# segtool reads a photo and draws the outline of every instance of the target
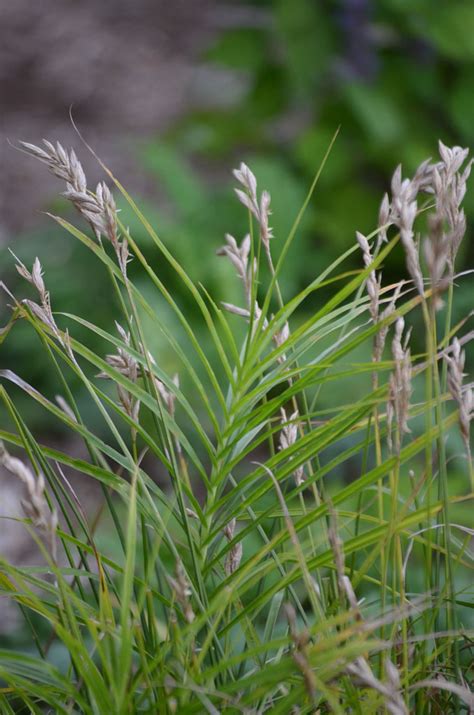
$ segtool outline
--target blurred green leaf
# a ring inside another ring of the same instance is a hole
[[[205,58],[211,62],[223,64],[234,69],[249,69],[255,71],[260,69],[267,62],[267,38],[265,33],[259,30],[252,28],[239,28],[224,32],[218,39],[214,46],[206,52]]]
[[[346,94],[356,118],[366,133],[368,141],[375,144],[394,143],[400,139],[404,131],[404,121],[398,105],[394,102],[388,94],[380,92],[376,87],[361,83],[352,83],[346,87]]]
[[[144,166],[157,175],[169,196],[173,201],[176,208],[180,213],[186,214],[195,210],[202,205],[205,195],[202,187],[202,183],[194,174],[190,166],[178,153],[174,148],[159,141],[149,143],[142,152]]]
[[[316,125],[309,128],[298,137],[295,143],[295,157],[299,164],[309,176],[313,174],[318,161],[324,156],[334,134],[333,130],[321,125]],[[332,152],[324,169],[323,179],[324,185],[341,183],[348,180],[353,171],[353,164],[351,160],[350,149],[345,141],[344,129],[336,141],[336,150]]]
[[[452,59],[465,61],[474,59],[474,4],[469,0],[452,0],[448,3],[430,3],[425,13],[417,19],[416,25],[422,35],[431,41],[444,54]]]
[[[329,14],[323,9],[322,5],[308,0],[294,0],[290,3],[285,0],[278,0],[275,4],[275,14],[278,30],[285,42],[285,66],[291,83],[289,87],[290,93],[293,88],[296,93],[307,93],[318,86],[331,59],[332,45],[332,31],[333,25]]]
[[[463,136],[466,142],[472,142],[474,138],[474,67],[468,67],[459,77],[453,89],[450,99],[450,105],[452,120],[458,130]]]

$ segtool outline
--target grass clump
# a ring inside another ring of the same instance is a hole
[[[285,261],[319,177],[320,170],[285,242],[272,235],[270,197],[244,163],[235,172],[237,197],[249,214],[249,233],[240,241],[228,234],[220,254],[231,264],[243,291],[241,303],[220,302],[192,279],[109,170],[107,177],[147,231],[157,253],[150,261],[122,223],[110,187],[103,181],[91,192],[76,153],[45,141],[44,146],[22,145],[67,184],[65,194],[92,230],[92,236],[57,215],[52,218],[97,257],[117,307],[117,333],[94,324],[93,317],[56,312],[38,258],[31,269],[18,261],[17,269],[36,294],[34,300],[10,296],[13,314],[1,337],[14,340],[14,323],[26,320],[37,334],[57,380],[59,396],[56,403],[9,369],[2,370],[1,394],[12,428],[2,430],[1,464],[25,484],[25,527],[33,530],[47,560],[43,570],[1,562],[0,588],[22,611],[37,652],[0,651],[1,712],[114,713],[430,713],[467,712],[474,706],[469,687],[472,636],[471,529],[461,521],[474,489],[469,434],[474,399],[464,374],[464,348],[472,336],[462,325],[451,325],[456,255],[466,229],[462,203],[471,166],[466,150],[440,145],[440,160],[424,162],[411,180],[398,167],[381,205],[378,226],[369,237],[359,233],[346,252],[295,296],[285,297]],[[36,441],[10,393],[19,388],[85,445],[82,459]],[[81,476],[98,481],[104,496],[95,514],[85,514],[72,484]],[[384,287],[380,268],[394,250],[405,251],[408,279]],[[179,304],[161,277],[164,263],[188,291],[193,311]],[[153,347],[156,333],[174,354],[173,370],[166,371]],[[86,412],[69,387],[72,378],[82,382],[90,403]],[[460,433],[463,457],[455,463],[446,438]],[[104,345],[99,355],[77,336],[77,329]],[[345,270],[344,262],[360,251],[362,270]],[[98,530],[104,520],[114,535],[102,544]],[[53,645],[62,655],[60,664],[52,659]],[[22,446],[22,458],[9,453]]]

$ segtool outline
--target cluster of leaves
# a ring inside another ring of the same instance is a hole
[[[58,406],[11,370],[3,370],[0,394],[13,426],[0,432],[3,442],[24,449],[41,483],[35,526],[51,535],[57,516],[48,521],[42,490],[46,482],[60,516],[58,559],[44,544],[45,569],[14,566],[0,559],[0,593],[16,602],[24,613],[37,654],[0,650],[1,711],[43,713],[46,706],[61,714],[331,712],[454,712],[473,705],[466,683],[472,637],[468,588],[472,564],[469,529],[453,521],[453,511],[472,498],[464,469],[461,489],[448,478],[444,437],[457,429],[458,412],[445,408],[452,387],[438,364],[452,338],[450,298],[446,307],[445,334],[436,336],[435,294],[405,292],[399,306],[380,296],[390,307],[376,323],[368,319],[378,269],[399,244],[399,234],[377,248],[364,270],[350,270],[350,259],[361,251],[356,242],[286,300],[285,270],[302,217],[318,181],[318,174],[273,264],[268,227],[268,196],[257,203],[255,178],[244,165],[236,173],[250,218],[249,237],[239,246],[230,236],[223,251],[245,285],[246,308],[229,304],[230,316],[172,253],[119,182],[108,173],[154,247],[151,260],[113,209],[111,197],[102,223],[100,196],[86,190],[72,197],[84,217],[106,234],[93,238],[60,217],[57,222],[90,251],[109,287],[122,325],[117,336],[81,314],[56,312],[38,263],[19,272],[38,291],[40,302],[13,300],[13,317],[1,337],[13,340],[18,323],[24,323],[39,336],[61,399]],[[357,348],[421,307],[426,320],[427,347],[414,361],[398,339],[401,359],[358,360]],[[86,446],[83,458],[40,444],[10,395],[17,388]],[[409,412],[424,427],[404,440],[408,416],[397,417],[397,372],[412,364],[425,391]],[[97,515],[85,515],[72,487],[77,478],[92,478],[102,486],[104,498]],[[116,544],[115,550],[99,543],[95,528],[108,513]],[[160,333],[174,361],[167,371],[149,336]],[[395,447],[385,445],[392,427],[384,407],[388,399],[396,408]],[[91,408],[77,404],[72,384],[82,384]],[[354,479],[344,486],[338,479],[341,465],[351,464]],[[182,291],[174,293],[163,278],[169,271]],[[345,400],[335,400],[334,384],[346,385]],[[61,666],[52,662],[52,645],[61,646]],[[151,478],[158,464],[166,480],[162,484]],[[3,457],[5,465],[15,473],[19,461]],[[366,254],[378,229],[362,240]],[[329,392],[329,408],[322,407],[320,395]],[[116,258],[127,254],[134,260],[128,265]],[[360,394],[349,390],[356,381]]]

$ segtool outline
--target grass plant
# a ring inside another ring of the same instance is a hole
[[[440,158],[424,162],[410,180],[398,168],[381,206],[378,224],[371,235],[357,234],[334,264],[320,268],[315,250],[313,281],[297,295],[285,295],[285,258],[297,249],[298,226],[308,202],[317,200],[317,184],[332,142],[287,238],[272,235],[270,196],[243,162],[235,172],[237,198],[250,219],[248,234],[239,241],[229,233],[216,261],[227,259],[243,289],[241,304],[222,302],[193,280],[112,173],[103,166],[108,181],[91,190],[75,152],[45,141],[43,146],[21,145],[66,184],[64,195],[78,210],[81,228],[59,216],[51,216],[101,264],[117,314],[116,332],[94,324],[94,316],[63,314],[50,295],[39,258],[31,268],[17,259],[17,268],[35,298],[15,297],[4,284],[12,314],[0,337],[14,341],[17,321],[26,321],[37,334],[57,382],[58,399],[42,394],[9,368],[1,369],[0,395],[9,422],[1,432],[0,464],[25,485],[25,528],[33,533],[45,557],[44,569],[0,561],[0,592],[21,609],[34,649],[0,650],[0,709],[2,713],[124,714],[139,713],[447,713],[472,712],[472,534],[467,515],[474,485],[469,433],[474,394],[464,375],[464,352],[472,336],[465,324],[450,324],[456,293],[456,253],[467,228],[462,205],[471,166],[467,150],[439,145]],[[84,446],[82,459],[39,442],[14,404],[20,389]],[[155,246],[152,261],[121,222],[111,189],[132,210]],[[85,513],[73,486],[78,479],[97,480],[103,493],[95,513]],[[405,251],[408,276],[397,284],[383,285],[381,269],[395,251]],[[188,291],[189,303],[178,302],[162,278],[164,265]],[[167,372],[151,345],[156,334],[174,355],[174,368]],[[76,402],[70,379],[84,384],[90,405]],[[411,350],[412,325],[423,335],[424,349]],[[93,351],[78,334],[99,340],[104,352]],[[344,262],[360,253],[361,270],[349,270]],[[449,446],[460,433],[461,459]],[[99,539],[105,521],[109,539]]]

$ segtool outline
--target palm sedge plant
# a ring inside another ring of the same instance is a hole
[[[242,304],[221,303],[193,282],[120,183],[104,165],[108,179],[136,215],[154,244],[157,261],[150,261],[121,220],[110,188],[102,182],[91,192],[77,154],[46,141],[43,146],[21,145],[67,184],[65,194],[91,229],[88,233],[56,215],[51,217],[101,261],[117,306],[117,333],[106,331],[84,316],[54,312],[38,258],[31,268],[18,261],[17,269],[36,295],[22,301],[7,290],[12,311],[2,342],[19,319],[28,322],[50,359],[61,395],[55,403],[9,369],[2,370],[1,397],[14,429],[1,431],[0,462],[25,485],[25,527],[34,534],[46,560],[42,570],[0,562],[0,590],[22,610],[36,653],[0,650],[0,708],[2,713],[300,713],[438,713],[473,711],[468,680],[473,629],[469,621],[472,529],[453,520],[453,512],[473,496],[474,479],[468,430],[473,408],[472,390],[464,382],[464,350],[471,336],[452,321],[456,255],[467,226],[461,205],[471,165],[467,150],[440,145],[440,160],[423,162],[412,179],[404,179],[399,167],[381,206],[377,229],[368,236],[358,233],[346,252],[293,298],[285,298],[285,260],[330,151],[330,146],[290,233],[275,257],[269,197],[245,163],[235,173],[237,196],[249,215],[249,232],[240,243],[230,234],[219,254],[231,263],[242,287]],[[15,405],[11,390],[22,390],[85,445],[82,459],[39,443]],[[104,496],[96,514],[86,514],[71,484],[78,478],[97,480]],[[380,269],[393,250],[405,250],[408,276],[397,284],[383,286]],[[462,488],[451,479],[446,436],[460,429],[464,451]],[[195,311],[186,311],[160,277],[159,262],[167,264],[188,293]],[[176,369],[168,375],[149,346],[150,326],[173,351]],[[75,399],[71,379],[80,380],[103,427],[91,427]],[[423,325],[425,348],[412,356],[408,323]],[[78,328],[105,346],[102,355],[74,336]],[[104,519],[115,537],[101,548],[96,531]],[[153,300],[136,286],[137,270],[156,293]],[[347,383],[346,400],[334,400],[334,385]],[[50,658],[52,644],[62,646],[62,667]],[[367,385],[362,397],[350,397],[353,383]],[[369,345],[370,358],[359,360],[359,348]],[[349,269],[354,256],[360,256],[361,270]],[[351,480],[340,479],[351,463]],[[154,479],[158,464],[164,479]]]

